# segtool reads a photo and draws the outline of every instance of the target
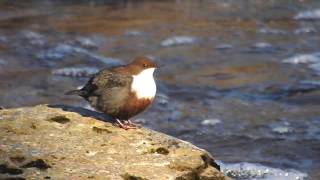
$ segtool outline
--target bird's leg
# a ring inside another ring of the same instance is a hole
[[[126,121],[124,123],[122,122],[120,121],[122,120],[116,119],[117,123],[115,124],[121,128],[125,129],[126,130],[130,129],[134,129],[137,128],[129,125],[128,125]]]

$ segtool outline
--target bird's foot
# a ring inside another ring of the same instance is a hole
[[[132,127],[137,128],[141,128],[141,125],[136,123],[134,123],[130,120],[126,120],[125,122],[124,120],[124,124],[129,126]]]
[[[113,125],[115,125],[126,130],[131,129],[135,129],[139,127],[130,121],[129,123],[128,121],[120,122],[122,121],[118,119],[116,120],[117,122]]]

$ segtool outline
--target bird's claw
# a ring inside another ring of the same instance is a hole
[[[136,123],[134,123],[130,120],[126,120],[125,122],[124,120],[124,124],[130,126],[130,127],[141,128],[141,125],[140,125]]]
[[[133,129],[141,128],[142,127],[138,124],[136,124],[130,121],[131,120],[127,120],[123,122],[121,122],[118,118],[116,123],[113,124],[115,125],[126,130]]]

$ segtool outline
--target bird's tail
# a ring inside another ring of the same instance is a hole
[[[81,95],[82,94],[82,90],[73,90],[66,92],[65,95]]]

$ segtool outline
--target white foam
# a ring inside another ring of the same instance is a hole
[[[272,48],[273,47],[272,44],[265,42],[258,42],[256,43],[252,46],[253,48],[262,49]]]
[[[38,54],[37,57],[41,59],[52,60],[60,60],[64,58],[69,55],[78,54],[87,55],[85,56],[91,57],[87,59],[92,59],[100,61],[103,63],[108,64],[118,64],[122,61],[121,60],[114,58],[110,57],[106,57],[92,52],[85,49],[77,46],[73,46],[65,43],[59,43],[54,47]]]
[[[293,131],[292,130],[290,127],[286,126],[277,126],[275,127],[274,128],[273,126],[272,131],[280,134],[285,134]]]
[[[316,53],[305,54],[301,54],[290,57],[283,60],[281,61],[285,63],[298,64],[307,64],[309,68],[313,70],[318,75],[320,75],[320,52],[316,52]]]
[[[41,34],[33,31],[27,30],[22,31],[21,33],[24,38],[28,39],[30,44],[32,45],[36,45],[41,46],[45,44],[46,44],[47,40],[46,40],[45,36],[44,36]]]
[[[308,176],[307,174],[296,170],[290,169],[284,169],[274,168],[266,166],[260,165],[262,164],[248,163],[246,162],[229,164],[220,162],[216,162],[221,166],[221,171],[230,177],[236,179],[248,179],[253,180],[257,179],[262,180],[274,180],[278,179],[285,180],[301,180],[307,178]]]
[[[315,63],[320,62],[320,52],[316,52],[318,53],[302,54],[300,54],[287,58],[283,60],[282,61],[282,62],[287,63],[297,64],[304,63]]]
[[[196,42],[197,38],[190,36],[174,36],[162,41],[161,44],[161,46],[167,47],[170,46],[185,45],[188,44],[192,44]]]
[[[287,33],[283,30],[270,28],[261,28],[263,29],[259,29],[258,32],[264,34],[270,34],[279,35],[283,35]]]
[[[201,125],[208,126],[214,126],[222,122],[221,121],[220,119],[206,119],[202,121],[201,124]]]
[[[293,33],[298,35],[303,34],[312,33],[316,33],[317,31],[315,28],[311,27],[300,27],[302,28],[295,29],[293,32]]]
[[[128,36],[141,36],[145,34],[141,31],[137,30],[130,30],[124,33],[126,34],[123,35]]]
[[[97,48],[98,46],[97,42],[94,41],[94,39],[87,37],[77,37],[76,40],[79,44],[85,47],[92,48]]]
[[[314,80],[304,80],[300,82],[303,84],[309,84],[313,85],[320,86],[320,81]]]
[[[320,62],[318,62],[316,63],[311,64],[310,63],[309,68],[313,69],[316,73],[318,75],[320,75]]]
[[[169,97],[165,94],[160,92],[159,94],[158,92],[156,96],[158,97],[156,99],[158,103],[164,105],[168,104],[169,100]]]
[[[24,34],[22,35],[28,39],[42,39],[45,37],[41,34],[33,31],[27,30],[25,30],[20,33]]]
[[[294,19],[299,20],[319,20],[320,18],[320,9],[315,9],[313,10],[309,10],[303,11],[294,16]]]
[[[52,74],[57,75],[65,76],[76,77],[88,77],[98,72],[98,69],[93,67],[65,67],[67,68],[63,68],[52,70]]]
[[[290,123],[286,121],[280,121],[282,122],[278,122],[271,124],[271,130],[276,133],[280,134],[284,134],[291,133],[293,132],[293,128],[292,128]]]

